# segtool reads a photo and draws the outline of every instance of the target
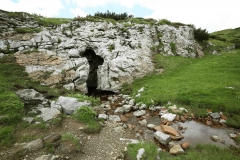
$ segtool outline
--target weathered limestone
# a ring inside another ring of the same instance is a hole
[[[25,66],[26,71],[32,78],[40,80],[45,85],[53,85],[61,83],[64,88],[71,90],[76,89],[84,93],[88,92],[87,87],[94,86],[101,90],[107,90],[115,92],[119,92],[124,83],[132,83],[134,78],[140,78],[152,72],[154,68],[151,57],[154,53],[151,48],[157,48],[156,51],[166,55],[178,55],[186,57],[198,57],[202,56],[199,46],[195,41],[193,35],[193,28],[190,26],[180,26],[177,28],[167,25],[161,25],[135,24],[131,26],[127,26],[123,23],[118,23],[114,24],[106,22],[73,21],[69,23],[60,25],[53,29],[41,27],[42,31],[38,33],[17,34],[10,36],[6,39],[0,38],[0,52],[4,53],[9,50],[15,52],[19,52],[16,55],[17,61],[20,65]],[[34,28],[39,27],[36,21],[32,17],[30,25],[27,20],[25,21],[17,18],[10,18],[5,13],[1,13],[4,18],[4,23],[0,24],[2,35],[6,35],[17,27],[25,27]],[[90,51],[100,58],[102,63],[93,63],[88,51]],[[33,48],[38,49],[39,52],[35,52]],[[138,97],[140,93],[145,88],[141,88]]]

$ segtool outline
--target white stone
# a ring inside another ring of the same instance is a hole
[[[172,121],[176,118],[176,114],[168,113],[163,115],[162,114],[161,118],[167,120],[168,121]]]
[[[115,113],[127,113],[128,112],[132,109],[132,105],[123,105],[122,107],[118,107],[114,112]]]
[[[102,119],[107,120],[108,116],[109,115],[103,114],[99,114],[98,117],[98,119]]]
[[[39,110],[41,111],[41,115],[40,116],[45,122],[51,120],[55,118],[58,118],[56,117],[62,113],[56,108],[40,108]]]
[[[149,129],[153,129],[156,125],[152,124],[147,124],[147,126]]]
[[[75,89],[74,83],[69,83],[69,84],[63,85],[64,88],[68,90],[74,90]],[[78,86],[78,88],[81,88]],[[80,90],[80,89],[79,89]],[[86,90],[86,89],[85,89]]]
[[[109,115],[109,121],[118,122],[122,121],[121,120],[119,116],[115,115]]]
[[[154,137],[162,144],[166,146],[168,145],[168,144],[171,140],[170,136],[162,132],[158,131],[157,130],[154,134]]]
[[[133,112],[134,117],[135,116],[138,117],[142,116],[146,114],[146,111],[144,110],[140,110]]]
[[[144,120],[139,121],[139,125],[140,124],[144,126],[148,125],[147,124],[147,120],[146,119],[142,119]]]
[[[133,99],[132,98],[129,102],[129,105],[134,105],[135,100]]]
[[[66,97],[60,96],[57,101],[57,103],[59,103],[60,104],[62,108],[64,113],[67,114],[71,114],[69,115],[73,114],[76,109],[82,106],[90,106],[90,103],[86,102],[77,102],[79,101],[75,98],[70,97]]]
[[[137,160],[141,160],[144,153],[145,153],[145,149],[144,148],[140,148],[138,151],[137,155],[136,156]]]
[[[144,87],[142,87],[142,88],[138,90],[138,94],[139,93],[144,91]]]

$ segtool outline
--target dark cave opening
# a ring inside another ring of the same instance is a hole
[[[84,53],[80,56],[85,57],[86,57],[90,66],[89,71],[89,73],[87,81],[86,80],[88,91],[88,95],[92,95],[95,94],[97,87],[98,81],[97,77],[97,72],[98,66],[103,64],[104,60],[103,58],[95,54],[97,53],[93,52],[95,51],[91,49],[86,49]]]

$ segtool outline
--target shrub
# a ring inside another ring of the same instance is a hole
[[[235,49],[240,49],[240,43],[235,43]]]
[[[209,40],[210,36],[208,32],[207,33],[206,29],[200,29],[202,28],[195,29],[197,28],[193,27],[194,31],[194,37],[196,40],[202,42],[200,41],[205,41]]]
[[[118,14],[117,14],[114,12],[109,12],[109,11],[108,9],[106,13],[98,12],[93,15],[94,16],[90,15],[87,15],[87,17],[91,17],[96,16],[94,17],[108,18],[113,19],[117,21],[122,20],[127,20],[125,19],[133,17],[132,15],[128,15],[126,12]]]
[[[171,25],[172,24],[171,21],[170,21],[166,19],[162,19],[157,23],[160,25],[166,25],[164,24],[168,25]]]

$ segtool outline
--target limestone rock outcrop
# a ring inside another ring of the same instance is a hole
[[[179,55],[185,57],[197,57],[202,56],[199,51],[199,46],[195,41],[193,35],[193,27],[184,25],[177,28],[169,25],[160,25],[156,23],[152,25],[148,24],[133,24],[131,21],[125,22],[110,23],[105,21],[97,22],[83,20],[81,21],[72,21],[68,23],[60,25],[52,25],[52,27],[45,27],[38,23],[31,15],[22,13],[21,18],[13,17],[9,17],[5,12],[0,12],[0,28],[2,31],[0,38],[0,54],[3,55],[11,52],[15,53],[17,61],[20,65],[25,66],[25,70],[32,78],[40,80],[43,85],[53,85],[60,84],[67,89],[75,89],[80,90],[83,94],[88,92],[87,87],[95,87],[98,89],[119,92],[124,83],[130,83],[136,78],[142,77],[150,73],[155,69],[151,59],[153,54],[159,52],[165,55]],[[42,31],[38,33],[26,33],[20,34],[16,33],[16,28],[26,28],[41,29]]]

